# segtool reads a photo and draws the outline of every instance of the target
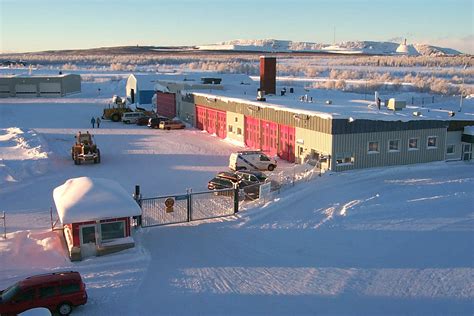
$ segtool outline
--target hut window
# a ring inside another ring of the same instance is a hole
[[[231,125],[228,126],[228,130],[231,134],[233,131],[233,126]]]
[[[101,232],[102,240],[106,241],[107,240],[126,237],[125,236],[125,222],[123,221],[119,221],[115,222],[103,223],[101,225]]]
[[[372,141],[368,143],[368,153],[379,153],[379,142],[373,141]]]
[[[437,148],[437,137],[435,136],[429,136],[427,140],[427,148],[429,149],[433,149]]]
[[[241,135],[242,133],[242,132],[241,128],[237,128],[237,135]]]

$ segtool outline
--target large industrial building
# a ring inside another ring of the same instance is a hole
[[[385,102],[386,106],[378,107],[374,104],[346,99],[336,100],[321,100],[316,90],[311,91],[300,86],[288,87],[280,86],[277,91],[275,76],[275,58],[261,57],[260,84],[223,74],[221,83],[214,85],[203,79],[200,86],[178,78],[174,81],[159,79],[154,89],[157,96],[154,100],[157,113],[171,118],[177,117],[200,129],[224,139],[228,139],[253,149],[259,149],[288,161],[299,163],[309,159],[319,164],[321,168],[334,171],[450,160],[471,160],[474,143],[472,103],[461,112],[453,111],[452,104],[435,108],[408,106],[403,102]],[[260,94],[266,90],[273,91],[271,95]]]
[[[81,92],[81,79],[80,75],[72,74],[62,74],[58,75],[40,75],[42,76],[25,75],[0,76],[0,97],[62,97],[67,95]]]

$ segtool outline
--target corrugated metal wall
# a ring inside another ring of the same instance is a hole
[[[334,135],[333,140],[333,148],[332,169],[336,171],[394,165],[401,165],[444,160],[446,144],[446,128],[414,130],[369,133],[348,134],[340,135]],[[349,165],[337,166],[335,160],[336,154],[344,152],[352,152],[354,159],[353,165]],[[389,152],[388,147],[389,140],[396,140],[400,140],[400,152]],[[379,142],[379,153],[368,153],[368,141],[375,141]],[[427,149],[427,140],[428,136],[437,136],[437,149]],[[409,138],[418,138],[418,150],[408,150],[408,144]]]
[[[450,154],[449,155],[446,151],[446,160],[459,160],[461,159],[462,151],[462,144],[461,139],[462,135],[462,131],[448,131],[447,133],[446,144],[446,148],[450,145],[454,145],[454,153]]]

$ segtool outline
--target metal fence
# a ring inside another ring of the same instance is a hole
[[[189,193],[182,195],[174,195],[149,198],[142,198],[137,201],[142,209],[142,213],[140,222],[142,227],[158,226],[165,225],[188,222],[198,220],[209,219],[232,215],[238,212],[238,194],[235,189],[225,189],[223,190]]]

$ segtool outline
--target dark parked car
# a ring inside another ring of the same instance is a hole
[[[246,198],[251,199],[257,199],[259,196],[259,184],[257,184],[236,178],[227,177],[223,177],[221,172],[221,176],[217,176],[212,179],[208,182],[208,190],[217,190],[233,188],[236,183],[239,189],[243,190]]]
[[[86,287],[82,280],[81,276],[78,272],[70,271],[65,272],[58,272],[33,276],[27,278],[18,282],[6,289],[0,292],[0,315],[14,315],[34,308],[43,307],[48,309],[53,313],[58,313],[61,315],[69,315],[74,307],[86,304],[88,297],[86,291]]]
[[[164,117],[156,117],[154,118],[150,118],[148,121],[147,127],[154,128],[158,129],[161,122],[164,121],[168,120],[168,118]]]
[[[144,116],[146,117],[141,117],[137,119],[136,124],[140,126],[144,126],[148,124],[150,119],[153,117],[148,116]]]

